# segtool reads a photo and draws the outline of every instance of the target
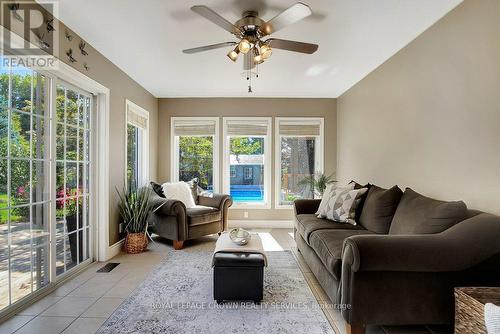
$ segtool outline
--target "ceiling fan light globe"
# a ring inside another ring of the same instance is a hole
[[[231,59],[233,62],[237,62],[236,61],[238,57],[238,53],[233,50],[231,50],[227,55],[229,59]]]
[[[272,54],[272,49],[269,45],[265,44],[263,44],[260,49],[260,53],[261,53],[264,59],[268,59]]]
[[[230,51],[227,55],[233,62],[237,62],[236,61],[240,52],[239,50],[239,46],[237,45],[234,49]]]
[[[252,46],[250,42],[247,39],[243,38],[238,45],[238,48],[241,53],[245,54],[249,52],[251,50]]]
[[[260,54],[256,55],[253,59],[255,64],[258,64],[256,65],[260,64],[264,62],[264,59],[262,55]]]

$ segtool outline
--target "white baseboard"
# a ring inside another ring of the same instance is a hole
[[[294,225],[292,220],[228,220],[228,227],[232,228],[236,227],[249,228],[293,228]]]
[[[106,261],[112,258],[120,253],[123,245],[124,239],[123,239],[108,247],[106,254],[106,259],[103,261]]]

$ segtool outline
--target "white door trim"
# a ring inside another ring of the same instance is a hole
[[[56,60],[57,62],[56,70],[50,71],[56,76],[93,94],[96,98],[96,102],[97,109],[95,113],[96,122],[95,127],[95,131],[96,135],[94,148],[95,152],[94,166],[96,173],[94,180],[94,193],[95,195],[94,206],[96,214],[96,221],[93,226],[96,243],[97,248],[94,257],[99,261],[105,261],[109,259],[113,251],[109,244],[109,147],[110,129],[109,125],[110,113],[110,90],[106,87],[70,66],[60,60]]]

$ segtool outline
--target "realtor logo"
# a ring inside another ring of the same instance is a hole
[[[2,57],[2,66],[22,66],[41,69],[54,68],[56,64],[55,58],[58,54],[59,35],[58,28],[58,21],[53,18],[57,15],[57,2],[53,1],[2,1],[0,7],[0,13],[2,29],[1,37]]]

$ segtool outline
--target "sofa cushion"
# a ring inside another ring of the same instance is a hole
[[[221,213],[218,209],[211,207],[197,205],[197,206],[191,208],[187,208],[186,211],[189,226],[193,226],[205,224],[221,220]]]
[[[406,188],[395,214],[391,225],[389,234],[431,234],[443,232],[450,227],[467,218],[467,207],[463,201],[446,202],[426,197],[416,192],[409,188]]]
[[[358,225],[344,224],[337,224],[332,222],[325,219],[319,218],[314,214],[298,214],[295,218],[296,223],[295,224],[298,232],[309,245],[309,238],[311,233],[318,230],[328,229],[335,230],[364,230],[364,228]]]
[[[369,190],[365,201],[363,207],[359,221],[359,224],[370,231],[381,234],[387,234],[389,231],[393,217],[403,194],[402,190],[397,185],[389,189],[385,189],[372,185]]]
[[[339,281],[341,276],[342,251],[343,243],[346,238],[356,235],[369,235],[374,233],[367,230],[317,230],[310,234],[310,245],[317,255],[327,270]]]

